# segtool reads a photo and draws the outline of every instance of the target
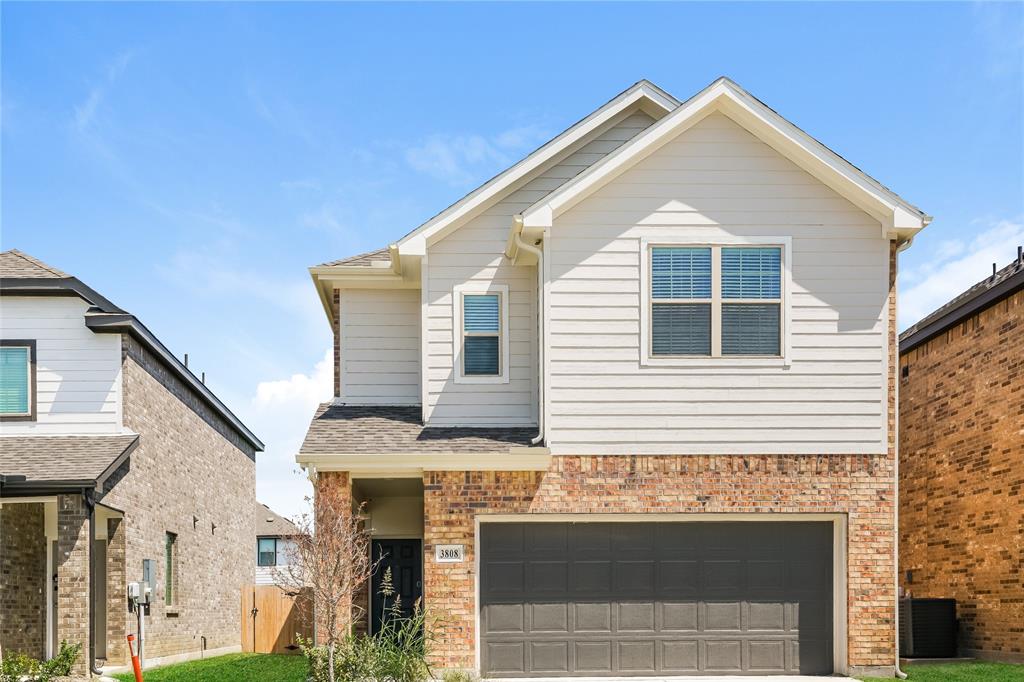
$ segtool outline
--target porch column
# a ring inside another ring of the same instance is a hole
[[[57,643],[65,640],[70,644],[81,643],[83,652],[72,669],[72,674],[85,675],[88,668],[90,623],[89,618],[89,543],[88,510],[80,493],[58,496],[57,522],[58,526],[58,554],[56,558],[57,588]]]
[[[349,514],[353,513],[353,500],[351,480],[349,472],[318,472],[315,487],[314,509],[318,522],[326,512],[325,502],[329,499],[339,504],[333,508],[346,510]],[[316,617],[316,639],[318,644],[326,643],[325,629],[326,625],[320,613]],[[340,610],[343,614],[347,612],[349,616],[347,625],[351,625],[353,620],[353,598],[351,594],[347,599],[343,601]],[[341,624],[342,630],[347,624]]]
[[[5,502],[0,507],[0,653],[11,656],[19,652],[40,659],[45,655],[46,598],[49,582],[46,575],[46,540],[44,530],[44,503],[19,503]]]
[[[108,518],[107,523],[107,530],[106,605],[97,604],[97,608],[106,608],[107,612],[106,648],[108,662],[113,665],[128,664],[125,638],[126,634],[128,608],[126,594],[127,587],[125,561],[125,526],[123,518]]]

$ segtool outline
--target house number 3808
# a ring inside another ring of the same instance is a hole
[[[464,545],[437,545],[435,548],[435,561],[445,563],[460,562],[464,560]]]

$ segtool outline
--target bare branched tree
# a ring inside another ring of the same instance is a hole
[[[361,519],[362,505],[354,511],[347,496],[334,494],[326,490],[319,490],[313,513],[304,513],[294,521],[299,532],[293,537],[288,564],[277,569],[277,580],[287,588],[299,592],[308,591],[312,600],[318,643],[327,644],[329,680],[335,680],[335,647],[350,633],[353,623],[363,616],[365,609],[353,602],[353,596],[368,582],[376,567],[370,553],[370,534]]]

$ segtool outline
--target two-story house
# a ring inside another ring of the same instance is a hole
[[[12,250],[0,253],[0,653],[23,653],[38,659],[53,657],[62,641],[83,646],[76,673],[129,664],[125,635],[144,630],[141,646],[146,665],[241,649],[240,599],[242,586],[252,584],[256,453],[264,448],[258,438],[139,321],[78,279],[23,253]],[[128,584],[146,582],[152,590],[141,606],[129,599]]]
[[[518,677],[784,673],[894,673],[896,600],[895,282],[897,254],[931,219],[724,77],[683,103],[645,80],[634,85],[519,162],[385,249],[310,268],[335,339],[336,398],[318,409],[296,460],[316,477],[317,495],[344,495],[365,506],[376,552],[388,559],[404,599],[419,598],[439,620],[434,648],[437,667],[475,669],[487,677]],[[360,604],[373,612],[373,587]]]

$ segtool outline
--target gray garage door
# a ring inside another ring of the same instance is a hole
[[[481,526],[481,653],[483,674],[494,677],[711,674],[819,674],[832,672],[832,528],[829,522],[577,523],[487,523]]]

